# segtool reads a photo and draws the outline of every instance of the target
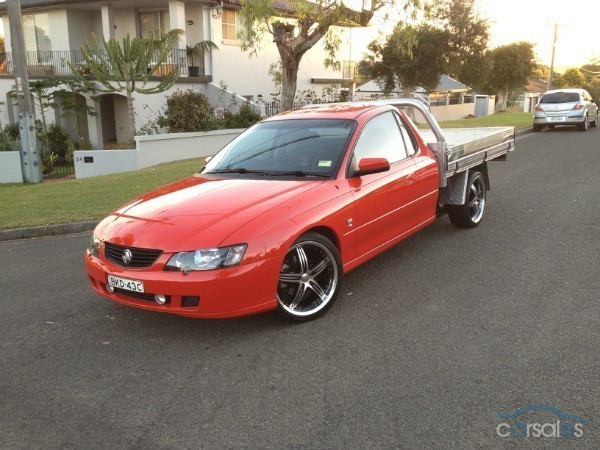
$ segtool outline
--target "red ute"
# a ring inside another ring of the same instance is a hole
[[[149,193],[127,204],[107,217],[97,226],[85,259],[89,278],[95,291],[108,298],[135,307],[199,318],[220,318],[240,316],[278,308],[283,315],[296,320],[307,320],[321,315],[333,302],[341,289],[342,275],[435,220],[439,193],[439,173],[435,158],[405,115],[389,105],[340,104],[306,108],[278,115],[255,125],[224,148],[198,174]]]

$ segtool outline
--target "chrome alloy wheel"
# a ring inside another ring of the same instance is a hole
[[[486,189],[485,182],[482,175],[478,174],[473,180],[469,192],[468,206],[472,221],[476,223],[480,222],[484,213],[486,197]]]
[[[310,240],[306,240],[293,245],[288,251],[284,259],[280,273],[277,291],[277,299],[280,307],[292,316],[303,318],[314,315],[327,306],[335,294],[340,275],[335,257],[329,248],[322,243]]]

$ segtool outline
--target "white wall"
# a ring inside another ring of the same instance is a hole
[[[495,95],[490,95],[490,100],[488,104],[488,114],[486,115],[491,115],[495,113]]]
[[[192,20],[194,24],[190,25],[186,24],[185,29],[185,37],[188,45],[192,46],[198,42],[204,40],[203,37],[204,29],[203,31],[202,4],[192,3],[185,3],[185,10],[186,20]]]
[[[114,25],[116,26],[115,33],[115,38],[119,40],[119,41],[128,34],[132,37],[137,36],[137,16],[135,8],[113,8]]]
[[[138,159],[139,153],[135,150],[91,150],[89,151],[74,151],[74,158],[76,178],[86,178],[94,176],[138,170]],[[87,157],[88,162],[85,162]]]
[[[216,154],[219,150],[241,133],[244,129],[233,129],[231,130],[218,130],[209,132],[187,133],[178,133],[162,135],[144,136],[136,136],[136,150],[101,150],[79,151],[74,152],[75,170],[76,178],[84,178],[101,175],[131,171],[163,163],[207,156]],[[84,161],[88,158],[88,162]]]
[[[48,10],[51,44],[52,51],[65,51],[70,49],[69,42],[68,25],[67,12],[64,8],[60,10]],[[75,48],[79,49],[79,46]]]
[[[431,111],[433,115],[438,122],[450,120],[454,120],[463,119],[470,114],[474,114],[475,108],[474,103],[466,103],[468,104],[463,104],[440,106],[432,106]]]
[[[7,52],[12,51],[11,47],[10,34],[10,26],[7,15],[3,15],[2,18],[2,22],[4,31],[5,43],[5,48]]]
[[[114,96],[114,117],[116,128],[116,133],[117,141],[120,142],[127,140],[129,125],[129,119],[127,102],[127,98],[123,96]]]
[[[229,130],[217,130],[209,132],[181,133],[177,133],[149,136],[135,136],[136,145],[140,155],[139,162],[139,168],[143,168],[162,163],[207,156],[216,154],[222,148],[245,130],[243,129],[233,129]]]
[[[69,46],[68,48],[56,48],[56,50],[68,50],[66,49],[79,50],[84,44],[84,39],[91,40],[91,34],[94,29],[94,16],[99,16],[99,12],[95,11],[79,10],[71,9],[67,11],[67,17],[69,24],[68,30]],[[96,35],[97,39],[101,36]]]
[[[263,38],[257,56],[250,57],[250,51],[242,52],[240,42],[222,41],[222,18],[212,19],[212,35],[211,40],[219,46],[219,50],[213,53],[213,82],[218,85],[221,80],[229,86],[229,90],[243,96],[262,94],[265,100],[270,100],[270,93],[274,91],[274,86],[268,72],[269,65],[279,60],[279,54],[271,36],[267,32]],[[326,56],[322,40],[306,53],[301,62],[298,74],[297,91],[312,89],[319,93],[325,86],[311,83],[312,78],[342,78],[342,73],[324,67],[323,62]],[[352,30],[352,59],[361,59],[373,30],[357,28]],[[342,42],[338,54],[341,59],[347,59],[349,55],[350,39],[350,32],[342,29],[340,36]]]
[[[23,182],[19,151],[0,151],[0,183],[21,183]]]

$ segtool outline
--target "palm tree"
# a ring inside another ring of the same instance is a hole
[[[183,30],[175,29],[158,37],[135,37],[125,36],[120,43],[115,37],[107,41],[103,36],[101,45],[92,32],[91,37],[91,43],[84,39],[84,45],[81,50],[85,66],[93,78],[91,80],[69,62],[67,62],[75,78],[90,88],[102,93],[116,93],[126,91],[129,118],[129,135],[132,139],[136,132],[135,121],[135,113],[133,103],[133,93],[148,94],[160,93],[172,87],[179,75],[177,68],[160,77],[160,81],[157,85],[145,87],[152,77],[160,73],[161,67],[172,55],[174,44],[178,37],[183,34]]]
[[[192,46],[186,46],[186,52],[188,60],[188,76],[200,76],[199,66],[198,62],[204,65],[204,57],[206,53],[209,53],[213,50],[219,50],[218,46],[213,42],[209,40],[205,40],[199,42]]]

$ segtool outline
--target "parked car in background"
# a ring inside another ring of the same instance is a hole
[[[586,131],[590,127],[596,127],[598,119],[598,107],[593,101],[591,96],[586,90],[580,89],[561,89],[559,90],[551,90],[542,95],[534,110],[533,130],[539,132],[546,126],[553,128],[557,125],[577,125],[581,131]]]

